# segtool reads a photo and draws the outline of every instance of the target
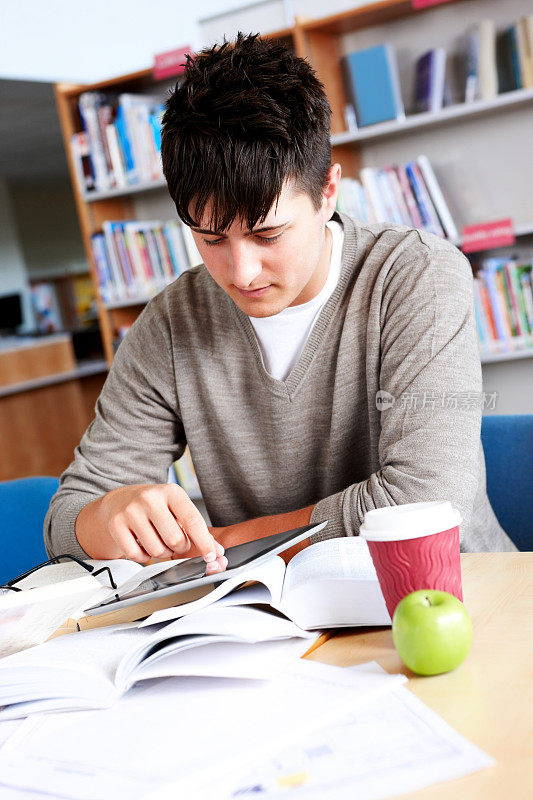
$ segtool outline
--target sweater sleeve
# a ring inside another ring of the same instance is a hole
[[[172,337],[164,292],[145,308],[119,347],[95,409],[95,417],[75,451],[74,460],[61,476],[59,489],[52,499],[44,524],[45,545],[49,556],[65,553],[86,557],[75,536],[75,521],[82,508],[94,499],[119,486],[140,483],[166,483],[170,464],[181,455],[185,447],[185,437],[179,411],[172,353]]]
[[[448,499],[459,510],[463,519],[462,531],[468,530],[479,477],[479,448],[482,404],[480,359],[474,317],[471,264],[458,251],[443,244],[439,249],[420,249],[420,255],[391,269],[383,284],[380,307],[380,330],[369,331],[379,342],[379,387],[381,410],[375,396],[368,397],[370,417],[378,415],[377,468],[368,478],[318,502],[311,517],[312,522],[329,518],[328,536],[357,535],[366,511],[375,508],[413,502]]]

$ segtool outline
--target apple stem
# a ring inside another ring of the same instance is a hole
[[[424,598],[425,602],[427,606],[431,606],[431,601],[430,597],[426,595]]]

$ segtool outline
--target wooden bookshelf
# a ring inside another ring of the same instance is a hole
[[[62,132],[84,246],[90,266],[93,281],[98,287],[98,280],[95,266],[92,256],[91,235],[100,230],[103,222],[107,219],[124,220],[135,216],[134,208],[130,199],[121,197],[108,197],[89,203],[82,193],[78,184],[75,167],[70,145],[72,135],[82,130],[78,107],[78,98],[81,93],[87,91],[143,91],[150,85],[151,70],[144,71],[89,85],[56,84],[55,93]],[[98,294],[97,299],[98,315],[105,357],[109,365],[113,357],[113,343],[117,335],[118,325],[111,312],[107,310]],[[141,310],[137,308],[131,316],[131,324]]]
[[[525,89],[500,95],[492,100],[468,104],[458,103],[435,114],[408,115],[403,122],[390,121],[353,132],[346,132],[344,113],[347,98],[340,60],[343,54],[353,49],[357,36],[362,35],[370,42],[393,39],[397,29],[413,43],[413,53],[435,46],[442,28],[454,26],[457,36],[463,33],[466,25],[485,16],[494,17],[500,27],[506,14],[508,25],[524,12],[517,0],[496,6],[491,0],[450,0],[443,4],[415,11],[410,0],[382,0],[318,19],[297,18],[294,27],[276,31],[265,35],[291,44],[297,54],[308,59],[325,87],[332,110],[332,137],[333,159],[341,164],[344,175],[355,177],[362,166],[402,161],[410,140],[414,140],[418,149],[422,141],[442,152],[454,149],[454,159],[462,159],[461,138],[467,128],[470,145],[476,134],[485,137],[489,131],[485,121],[501,119],[505,113],[528,113],[533,102],[533,89]],[[59,84],[56,88],[56,97],[83,239],[95,284],[97,280],[91,252],[91,235],[101,230],[102,221],[130,219],[144,213],[147,219],[161,216],[161,207],[167,202],[169,219],[175,214],[163,180],[97,193],[82,193],[78,187],[70,147],[71,135],[82,130],[78,109],[78,97],[84,91],[154,93],[163,87],[154,83],[151,69],[147,69],[90,85]],[[131,325],[142,309],[148,298],[105,304],[98,300],[98,313],[106,358],[109,364],[113,356],[113,345],[120,327]],[[514,216],[517,236],[529,236],[533,230],[531,215],[523,203],[525,220],[512,208],[495,209],[490,219]],[[483,362],[524,357],[511,353],[500,353],[497,358],[488,355]],[[514,198],[508,186],[501,190],[496,177],[495,196]],[[462,219],[455,219],[458,226],[478,221],[467,216],[471,208],[467,208]],[[533,166],[525,177],[530,186],[533,179]],[[455,138],[439,143],[442,135]],[[425,151],[419,148],[409,159]],[[448,196],[453,197],[452,184],[448,188]],[[157,210],[155,214],[148,211],[153,205]],[[428,30],[435,41],[429,42]],[[510,153],[510,159],[516,158],[516,153]]]

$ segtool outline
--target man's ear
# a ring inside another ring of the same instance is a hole
[[[341,177],[341,168],[340,164],[336,163],[330,167],[327,174],[323,192],[322,208],[326,215],[326,221],[330,220],[336,208],[337,199],[339,186],[339,182]]]

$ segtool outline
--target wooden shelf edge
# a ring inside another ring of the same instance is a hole
[[[400,121],[392,120],[365,127],[353,132],[346,131],[332,135],[331,140],[332,147],[349,144],[355,144],[387,137],[400,136],[404,133],[417,129],[429,128],[454,122],[458,120],[496,113],[505,108],[516,107],[533,102],[533,89],[521,89],[499,95],[494,99],[485,101],[481,100],[470,103],[462,103],[447,107],[438,112],[425,112],[409,115]]]
[[[487,353],[481,355],[481,364],[483,365],[493,363],[505,362],[510,361],[533,357],[533,346],[531,347],[505,352],[489,354]]]
[[[328,17],[323,17],[302,21],[302,27],[305,32],[317,31],[334,34],[343,34],[393,21],[400,18],[435,10],[436,6],[431,6],[421,9],[413,9],[412,0],[379,0],[379,2],[368,3],[346,11],[336,13]],[[467,0],[447,0],[447,5],[463,2]]]
[[[0,398],[16,394],[62,383],[102,373],[108,371],[108,365],[105,360],[100,359],[93,361],[89,361],[76,367],[76,369],[52,375],[45,376],[26,381],[21,382],[0,387]]]
[[[94,203],[103,200],[107,200],[135,194],[139,194],[155,190],[166,189],[168,184],[164,178],[140,184],[135,184],[127,187],[123,187],[97,192],[86,192],[81,195],[83,201],[87,203]]]

